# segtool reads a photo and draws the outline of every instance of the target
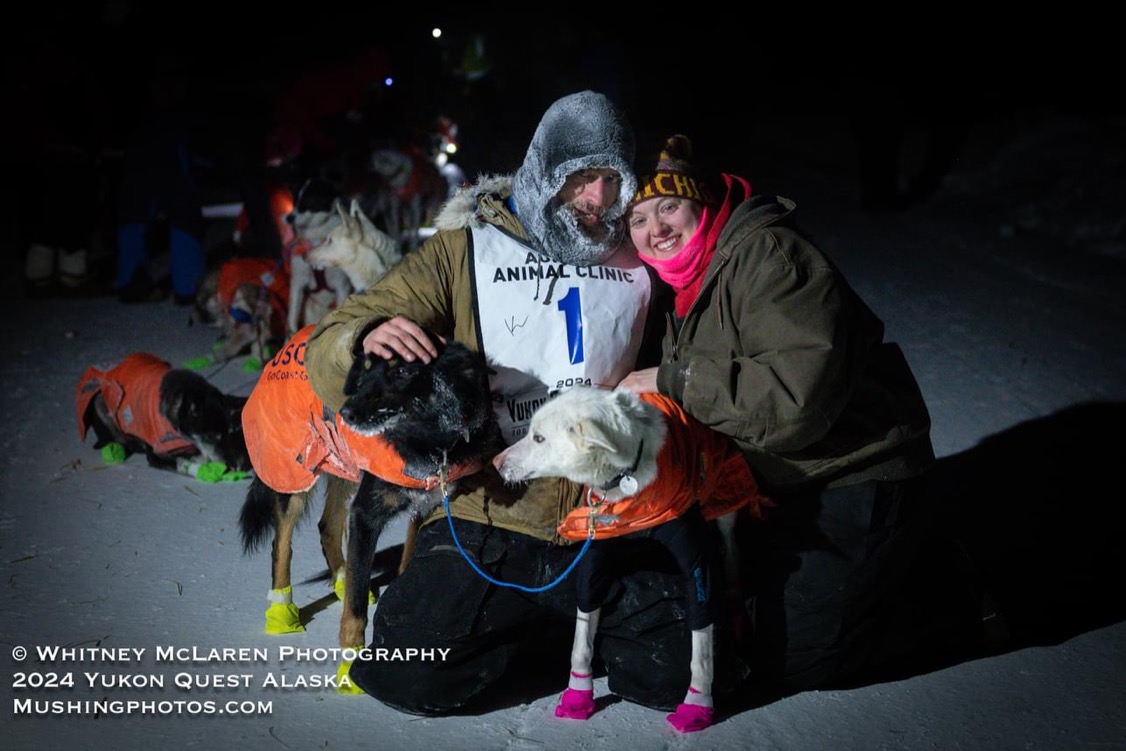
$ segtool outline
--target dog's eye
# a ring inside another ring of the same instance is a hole
[[[365,358],[363,362],[364,370],[369,372],[373,366],[373,360],[369,358]]]
[[[545,439],[543,435],[536,433],[531,437],[535,443],[542,443]]]

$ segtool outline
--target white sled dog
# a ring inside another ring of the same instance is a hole
[[[673,401],[658,394],[635,395],[629,392],[578,387],[562,393],[541,406],[532,417],[527,435],[495,457],[493,464],[507,483],[552,476],[563,477],[584,485],[589,506],[572,511],[558,530],[563,537],[576,540],[595,538],[577,569],[578,608],[568,687],[556,708],[556,716],[585,720],[594,712],[592,662],[600,609],[609,590],[609,578],[600,567],[606,565],[610,545],[601,541],[634,532],[649,535],[668,546],[685,576],[691,645],[690,685],[683,701],[667,719],[680,733],[702,730],[712,723],[713,627],[722,598],[711,592],[714,572],[710,520],[715,520],[722,537],[725,578],[729,588],[737,588],[738,570],[733,535],[736,512],[746,505],[757,518],[772,502],[760,495],[747,463],[727,439],[693,420]],[[677,536],[682,542],[669,544]]]
[[[376,227],[362,210],[354,198],[347,212],[339,200],[334,206],[341,222],[331,229],[320,244],[307,252],[306,259],[314,269],[337,269],[344,272],[354,290],[363,291],[368,289],[403,258],[398,243],[387,234]]]

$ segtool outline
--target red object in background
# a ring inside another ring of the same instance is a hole
[[[275,186],[270,189],[269,194],[271,215],[274,219],[276,228],[283,247],[288,246],[294,239],[294,230],[287,220],[287,216],[294,210],[295,200],[291,192],[283,186]],[[241,245],[241,238],[249,227],[249,217],[244,206],[237,217],[234,232],[234,241],[236,245]]]
[[[391,58],[383,48],[373,47],[356,60],[319,65],[300,75],[281,96],[275,113],[275,124],[267,141],[267,160],[281,162],[311,153],[318,154],[332,154],[340,147],[331,134],[325,132],[324,123],[330,118],[351,113],[362,114],[373,91],[378,90],[391,73]]]

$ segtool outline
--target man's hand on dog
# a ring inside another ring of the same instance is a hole
[[[387,359],[398,356],[409,362],[419,359],[424,363],[430,363],[439,353],[433,341],[424,329],[414,322],[400,316],[396,316],[378,326],[368,333],[362,341],[363,351]],[[438,339],[444,344],[446,340],[439,335]]]

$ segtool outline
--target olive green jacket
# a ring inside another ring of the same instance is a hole
[[[851,288],[833,264],[793,224],[794,203],[784,198],[755,196],[736,207],[721,234],[699,294],[679,325],[670,320],[665,337],[663,361],[657,379],[659,391],[677,400],[693,417],[736,440],[765,489],[781,493],[814,483],[848,484],[868,479],[896,480],[914,476],[933,463],[929,414],[911,370],[898,347],[883,341],[884,325]]]

